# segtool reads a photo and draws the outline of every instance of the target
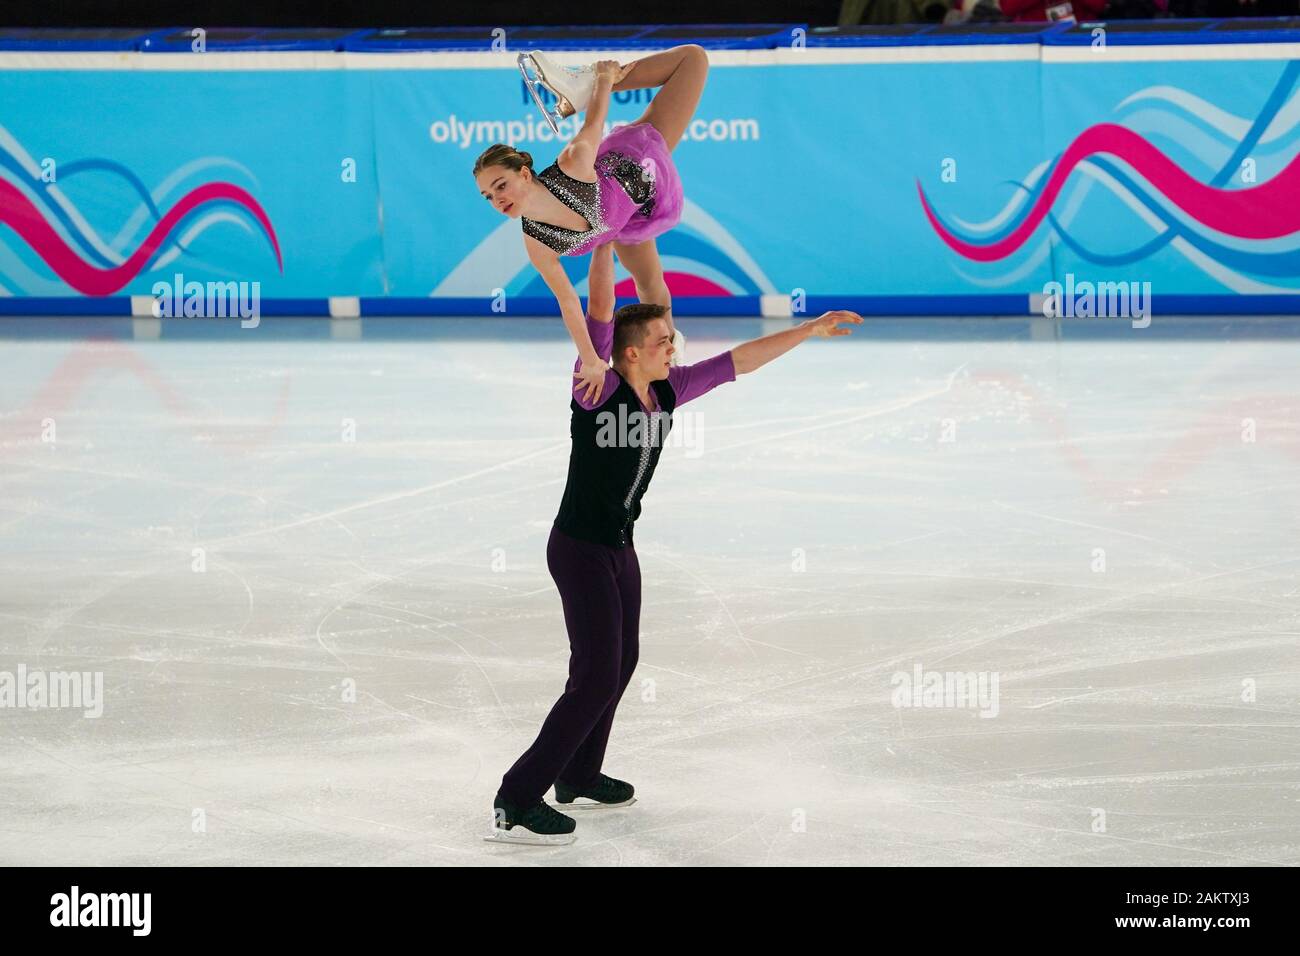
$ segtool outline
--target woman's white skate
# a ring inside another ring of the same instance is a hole
[[[520,72],[531,95],[554,133],[559,134],[558,121],[586,109],[594,92],[595,82],[595,64],[590,64],[577,68],[563,67],[540,50],[519,54],[517,60]],[[541,94],[543,88],[557,100],[553,108],[547,106]]]

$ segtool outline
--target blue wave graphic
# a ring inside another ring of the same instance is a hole
[[[1219,263],[1244,273],[1281,278],[1300,276],[1300,249],[1277,252],[1251,252],[1226,246],[1179,219],[1152,195],[1150,189],[1140,184],[1114,161],[1094,154],[1088,161],[1105,172],[1129,192],[1166,227],[1160,234],[1128,251],[1116,253],[1103,253],[1090,249],[1065,229],[1056,215],[1049,210],[1046,217],[1055,233],[1067,247],[1081,258],[1101,266],[1128,265],[1160,252],[1176,238],[1181,238]],[[1289,100],[1300,78],[1300,61],[1291,61],[1286,65],[1260,111],[1245,134],[1207,184],[1222,189],[1257,147],[1263,134]],[[1023,215],[1013,217],[995,232],[976,236],[953,228],[950,223],[933,214],[952,234],[972,243],[991,244],[1004,239],[1017,229],[1033,207],[1061,157],[1059,152],[1032,190],[1022,182],[1011,183],[1028,194]]]
[[[25,183],[31,186],[42,203],[47,218],[59,222],[84,256],[102,267],[116,266],[117,262],[102,254],[77,226],[68,212],[48,195],[49,189],[58,183],[50,183],[37,176],[31,176],[9,152],[0,152],[0,167],[8,171],[12,181]],[[87,171],[105,171],[115,174],[127,182],[138,197],[145,203],[154,222],[158,221],[162,215],[144,183],[127,167],[109,159],[94,157],[66,163],[59,167],[61,182]]]

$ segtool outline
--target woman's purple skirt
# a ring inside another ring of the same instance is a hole
[[[656,184],[653,212],[645,217],[616,179],[611,176],[601,176],[601,197],[606,220],[613,228],[601,239],[623,243],[637,243],[656,237],[672,228],[680,221],[684,203],[682,186],[669,149],[660,132],[649,121],[615,128],[601,143],[598,149],[597,158],[611,151],[623,153],[654,174]]]

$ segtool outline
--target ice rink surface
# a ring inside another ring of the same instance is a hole
[[[1096,336],[1008,321],[870,320],[848,340],[816,340],[687,406],[653,481],[636,532],[644,585],[640,665],[618,712],[604,770],[637,786],[636,806],[582,816],[575,845],[542,849],[484,844],[499,776],[528,745],[564,684],[568,641],[543,550],[566,476],[571,349],[558,320],[437,320],[409,338],[358,337],[275,333],[274,324],[211,339],[163,329],[157,341],[122,339],[42,338],[18,320],[0,320],[0,670],[102,672],[104,710],[0,709],[0,864],[544,865],[637,864],[1221,865],[1300,864],[1300,338],[1285,320],[1277,339],[1228,322],[1202,322],[1187,336],[1157,315],[1151,329]],[[901,679],[921,674],[978,674],[997,695],[980,706],[895,706]],[[693,362],[788,323],[679,318]]]

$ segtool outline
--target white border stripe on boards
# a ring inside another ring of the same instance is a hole
[[[294,52],[250,51],[245,52],[172,53],[104,52],[0,52],[0,71],[75,70],[84,71],[153,72],[197,71],[203,72],[262,71],[316,71],[343,69],[340,55],[332,52]]]
[[[1104,48],[1010,44],[851,48],[822,48],[709,51],[710,63],[715,66],[816,65],[1032,61],[1041,58],[1044,63],[1110,63],[1147,61],[1300,60],[1300,43],[1137,45],[1131,46],[1108,45]],[[240,71],[415,70],[489,68],[516,70],[515,53],[421,51],[369,53],[314,51],[268,51],[188,53],[48,52],[0,52],[0,70],[163,71]],[[551,54],[564,65],[577,65],[613,55],[628,60],[653,51],[611,49]]]
[[[1084,63],[1097,64],[1146,61],[1285,60],[1300,59],[1300,43],[1237,43],[1233,44],[1182,44],[1139,46],[1108,45],[1104,47],[1041,46],[1043,63]]]
[[[515,49],[508,53],[427,51],[359,53],[268,51],[188,53],[87,52],[0,52],[0,70],[169,71],[236,71],[383,70],[497,68],[517,71]],[[990,61],[1031,61],[1039,58],[1039,47],[1035,44],[1000,44],[977,46],[892,47],[840,49],[819,48],[709,51],[710,64],[716,66],[802,65],[832,65],[870,63],[920,63]],[[616,54],[619,59],[633,59],[655,51],[610,48],[606,50],[556,52],[551,55],[563,65],[579,65]]]
[[[1018,61],[1038,59],[1038,47],[1034,44],[998,44],[978,46],[886,47],[844,49],[822,48],[783,48],[756,50],[709,50],[710,66],[809,65],[830,65],[868,63],[987,61]],[[350,69],[453,69],[502,67],[517,70],[516,57],[520,49],[508,53],[415,51],[403,53],[343,53]],[[564,66],[582,65],[616,54],[619,59],[635,59],[655,51],[646,49],[626,50],[611,48],[606,50],[550,52],[550,56]]]

